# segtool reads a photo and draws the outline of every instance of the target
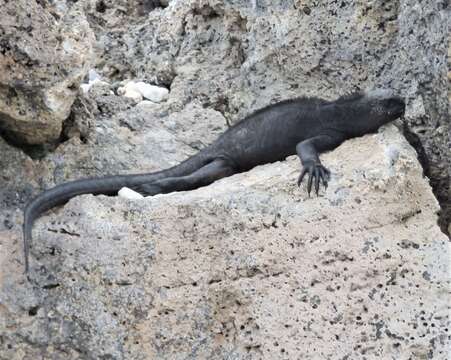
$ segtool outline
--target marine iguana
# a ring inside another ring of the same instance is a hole
[[[43,192],[26,205],[24,212],[23,234],[24,238],[25,272],[29,270],[29,247],[32,237],[32,223],[39,215],[55,206],[63,204],[73,197],[86,193],[97,194],[114,195],[123,187],[128,187],[144,195],[152,195],[177,191],[189,190],[208,185],[219,179],[237,173],[246,171],[258,165],[279,161],[297,153],[303,166],[297,182],[299,186],[307,173],[308,175],[307,191],[310,197],[313,181],[317,196],[321,181],[326,188],[330,173],[320,162],[319,154],[334,149],[345,140],[375,131],[382,125],[396,119],[404,113],[405,105],[402,99],[382,90],[356,93],[341,97],[334,101],[329,101],[318,98],[299,98],[283,101],[258,110],[227,130],[214,142],[183,162],[168,169],[152,173],[129,175],[119,175],[77,180],[61,184]]]

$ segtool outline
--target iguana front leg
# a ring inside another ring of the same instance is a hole
[[[321,135],[302,141],[296,146],[296,150],[303,166],[303,168],[297,182],[299,187],[306,174],[309,174],[307,188],[310,197],[313,181],[315,181],[315,189],[316,195],[318,195],[320,182],[321,180],[324,187],[327,188],[327,184],[330,177],[330,171],[322,165],[318,155],[325,151],[334,149],[345,139],[338,134],[336,136],[330,135]]]

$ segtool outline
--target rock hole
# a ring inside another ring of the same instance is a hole
[[[142,0],[138,2],[138,7],[137,5],[138,11],[138,15],[142,16],[146,16],[149,13],[157,8],[166,8],[168,5],[168,3],[164,1],[165,2],[161,2],[160,0]]]
[[[310,15],[311,13],[311,9],[307,6],[305,6],[302,10],[306,15]]]
[[[0,136],[10,145],[16,148],[20,149],[26,154],[34,160],[39,160],[44,158],[48,153],[52,151],[57,148],[58,142],[46,144],[32,145],[28,144],[25,142],[20,140],[17,135],[12,132],[7,130],[0,127]]]
[[[47,290],[49,289],[53,289],[60,286],[60,284],[58,283],[51,283],[53,284],[48,284],[43,286],[42,288]]]
[[[107,8],[105,2],[102,0],[101,0],[97,2],[96,7],[96,11],[102,13],[104,13],[105,12]]]
[[[39,307],[37,306],[33,306],[35,307],[31,307],[28,311],[29,316],[35,316],[37,313],[39,309]]]

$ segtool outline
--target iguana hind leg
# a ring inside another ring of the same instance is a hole
[[[199,169],[188,175],[179,177],[169,177],[160,179],[153,182],[140,185],[138,191],[144,195],[155,195],[161,193],[168,193],[176,191],[183,191],[196,189],[200,187],[209,185],[215,181],[233,174],[236,172],[231,163],[227,159],[217,159],[205,165]]]

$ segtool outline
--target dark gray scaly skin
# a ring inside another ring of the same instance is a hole
[[[152,195],[193,189],[210,184],[219,179],[237,173],[246,171],[258,165],[275,162],[297,153],[303,166],[298,182],[298,186],[308,173],[308,183],[307,187],[309,196],[313,185],[317,195],[321,182],[326,188],[330,173],[320,162],[319,154],[334,149],[345,140],[376,131],[381,126],[403,115],[405,104],[400,98],[392,96],[386,91],[378,90],[370,92],[354,94],[342,97],[333,102],[315,98],[301,98],[289,100],[274,104],[255,112],[227,130],[213,143],[178,165],[168,169],[153,173],[132,175],[120,175],[78,180],[62,184],[43,192],[25,207],[23,229],[24,237],[25,271],[29,270],[29,247],[32,237],[32,223],[39,215],[55,206],[63,204],[73,197],[86,193],[97,194],[114,195],[123,187],[128,187],[144,195]]]

